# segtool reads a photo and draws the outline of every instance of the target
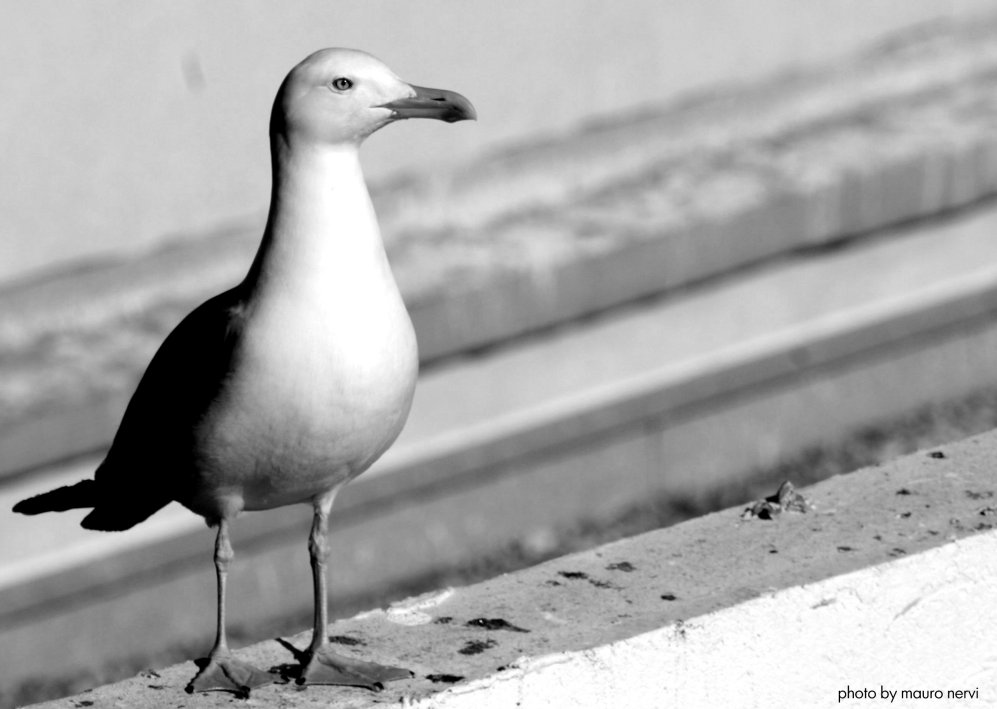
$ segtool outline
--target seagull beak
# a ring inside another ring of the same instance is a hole
[[[476,111],[470,101],[460,94],[452,91],[417,86],[411,85],[416,95],[386,103],[379,106],[393,111],[392,119],[427,118],[442,120],[450,123],[465,120],[476,120],[477,116]]]

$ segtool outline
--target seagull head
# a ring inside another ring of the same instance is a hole
[[[290,71],[278,91],[271,118],[271,134],[292,142],[299,140],[328,144],[358,144],[375,131],[393,121],[410,118],[430,118],[451,122],[476,119],[476,111],[468,100],[456,92],[417,86],[404,82],[379,60],[363,51],[333,48],[320,50],[310,55]]]

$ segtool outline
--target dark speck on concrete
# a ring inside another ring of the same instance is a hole
[[[575,580],[577,579],[584,580],[588,579],[588,575],[583,572],[567,571],[562,571],[557,573],[564,578]]]
[[[673,593],[665,593],[659,597],[663,600],[669,601],[673,601],[677,600],[677,596]]]
[[[900,488],[900,489],[896,491],[896,495],[911,495],[912,493],[909,489],[905,488]]]
[[[328,636],[329,642],[342,645],[351,646],[366,645],[365,641],[360,639],[342,635]]]
[[[453,617],[449,616],[440,616],[433,621],[434,624],[439,624],[443,625],[451,623],[453,621]]]
[[[529,633],[529,630],[516,626],[500,618],[477,618],[469,621],[465,624],[466,626],[480,628],[487,630],[505,630],[514,632]]]
[[[458,652],[464,655],[476,655],[481,653],[490,648],[494,647],[498,644],[494,639],[490,639],[483,641],[468,641]]]
[[[939,451],[932,451],[928,453],[928,457],[935,459],[942,459],[946,458],[945,452]]]
[[[614,570],[628,573],[632,572],[636,569],[629,561],[618,562],[609,564],[606,568],[607,570],[614,571]]]
[[[778,550],[774,548],[773,549],[769,549],[768,552],[770,554],[778,554]]]
[[[90,700],[81,700],[77,702],[75,706],[80,707],[93,706],[94,702]]]
[[[988,491],[978,492],[970,490],[966,490],[965,493],[968,498],[973,500],[988,499],[994,496],[994,491]]]
[[[598,588],[609,589],[619,588],[618,587],[609,582],[590,578],[585,572],[569,571],[562,571],[557,573],[566,579],[577,580],[583,580],[587,581],[592,585]]]
[[[301,665],[296,663],[282,663],[282,664],[268,667],[269,673],[280,676],[280,684],[286,684],[293,680],[296,680],[300,675]],[[302,690],[306,687],[303,685],[299,687]]]
[[[849,546],[842,545],[837,547],[837,551],[842,552],[851,552],[856,550],[854,548]]]
[[[430,674],[425,677],[434,683],[455,683],[464,679],[464,676],[448,674]]]
[[[902,512],[898,514],[898,517],[904,519],[910,518],[913,514],[909,511],[905,511],[907,512]]]
[[[895,547],[890,551],[888,555],[892,557],[896,557],[906,555],[906,552],[903,548]]]
[[[546,582],[545,580],[545,585],[552,586],[559,586],[563,585],[558,581],[554,580],[547,580]]]

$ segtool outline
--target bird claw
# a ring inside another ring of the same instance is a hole
[[[268,673],[261,670],[226,653],[217,655],[213,653],[197,674],[185,688],[187,693],[202,692],[217,690],[234,692],[237,697],[244,699],[249,698],[250,690],[273,681],[273,677]]]
[[[296,682],[300,685],[320,684],[362,687],[375,691],[381,691],[385,682],[408,679],[414,676],[410,670],[345,657],[325,648],[320,648],[314,652],[304,665]]]

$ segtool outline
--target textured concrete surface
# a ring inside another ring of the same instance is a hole
[[[742,706],[746,707],[869,706],[857,700],[839,702],[839,692],[849,689],[965,690],[979,694],[944,706],[992,706],[997,699],[997,658],[988,642],[997,611],[992,599],[997,576],[997,492],[992,471],[997,449],[997,433],[990,433],[844,476],[802,490],[812,509],[804,513],[787,511],[770,520],[750,519],[738,508],[578,554],[466,588],[448,589],[333,624],[328,631],[345,653],[404,665],[416,672],[413,680],[394,683],[380,695],[349,688],[311,687],[302,691],[278,678],[294,658],[284,642],[273,640],[239,650],[240,657],[275,670],[275,684],[255,690],[246,705],[276,707],[362,707],[392,704],[432,707]],[[229,706],[233,698],[221,693],[190,697],[181,689],[196,667],[189,662],[44,705],[49,708],[91,706],[198,707]],[[300,649],[303,635],[283,640]]]
[[[997,687],[997,656],[978,653],[968,648],[987,646],[997,611],[989,598],[997,577],[997,534],[991,533],[909,558],[768,595],[758,599],[600,647],[518,660],[507,670],[408,704],[422,709],[561,708],[716,706],[754,708],[820,706],[920,706],[926,698],[936,706],[965,707],[993,706]]]
[[[867,234],[875,229],[973,203],[997,190],[996,26],[980,22],[973,26],[931,25],[836,66],[625,117],[568,136],[467,164],[445,185],[418,179],[396,183],[375,195],[394,265],[415,320],[424,360],[433,360],[672,289],[798,249]],[[135,381],[168,330],[195,304],[243,276],[258,232],[234,229],[203,241],[181,244],[136,262],[109,264],[0,292],[0,471],[17,471],[106,446]]]

